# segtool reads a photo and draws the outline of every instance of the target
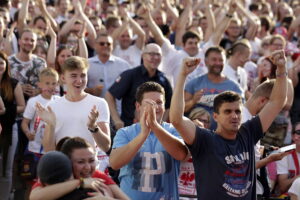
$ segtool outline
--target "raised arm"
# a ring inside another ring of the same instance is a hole
[[[169,0],[163,0],[167,14],[168,15],[170,16],[172,20],[172,24],[170,25],[170,29],[172,30],[176,30],[178,19],[179,15],[178,17],[178,10],[177,12],[176,8],[172,7],[172,5],[171,5]]]
[[[23,0],[21,4],[21,8],[19,12],[18,19],[17,28],[19,33],[21,33],[23,30],[27,25],[26,21],[28,16],[28,12],[29,0]]]
[[[184,116],[184,109],[185,105],[184,98],[184,88],[186,77],[195,70],[197,66],[200,62],[200,59],[192,58],[187,58],[183,60],[181,72],[179,74],[177,81],[172,98],[171,102],[170,113],[170,121],[178,131],[186,143],[190,145],[194,143],[195,137],[195,133],[196,127],[192,121],[185,117]]]
[[[50,24],[49,26],[48,24],[49,28],[51,24],[51,26],[55,31],[59,31],[57,30],[59,29],[57,24],[55,20],[50,14],[47,9],[45,2],[46,1],[41,0],[37,0],[37,3],[41,12],[41,14],[47,18],[49,20]]]
[[[57,37],[56,34],[52,28],[50,24],[49,26],[48,33],[48,35],[50,35],[51,40],[47,54],[47,66],[53,68],[55,68],[56,52]]]
[[[138,11],[138,16],[144,18],[144,19],[148,25],[150,30],[153,35],[156,42],[161,47],[166,39],[163,34],[162,32],[153,19],[150,13],[149,8],[144,7],[146,6],[141,6],[141,7]]]
[[[205,5],[205,14],[207,21],[208,26],[207,26],[204,36],[204,41],[207,42],[212,34],[215,30],[216,28],[216,22],[215,18],[214,13],[212,10],[212,5],[211,5],[209,0],[206,0],[204,1]]]
[[[282,109],[283,108],[286,101],[287,96],[288,84],[287,77],[286,58],[283,50],[279,51],[275,51],[270,57],[273,63],[277,66],[276,75],[276,80],[269,101],[260,112],[259,115],[261,122],[263,130],[263,132],[267,131],[267,130],[275,118]]]
[[[146,107],[146,111],[148,114],[147,118],[147,122],[149,126],[156,136],[160,142],[166,150],[174,159],[179,160],[183,160],[187,159],[188,151],[184,143],[179,139],[172,135],[159,124],[156,119],[156,107],[157,107],[155,102],[150,100],[151,99],[145,99],[145,102],[146,100],[148,104]]]
[[[192,0],[187,0],[186,3],[184,10],[180,16],[178,22],[178,26],[177,24],[176,31],[175,42],[176,46],[182,47],[183,46],[182,41],[182,37],[183,35],[186,31],[186,27],[190,25],[191,21],[192,13],[192,4],[193,6]]]
[[[79,52],[79,56],[87,59],[88,57],[88,51],[87,46],[85,40],[86,26],[86,22],[83,22],[83,25],[80,31],[77,36],[78,36],[78,42]]]
[[[105,122],[96,122],[99,115],[99,113],[96,107],[97,106],[93,106],[92,111],[91,109],[90,114],[88,117],[88,123],[87,125],[89,130],[93,130],[96,132],[91,133],[97,145],[105,152],[107,152],[110,148],[111,144],[110,133],[109,124]]]
[[[88,37],[90,41],[94,41],[95,40],[97,35],[96,36],[96,32],[93,25],[89,19],[85,14],[83,10],[82,4],[81,3],[77,1],[78,2],[77,4],[75,0],[73,0],[74,5],[76,10],[77,13],[78,11],[78,17],[82,20],[86,27],[86,30],[88,34]]]
[[[218,46],[221,40],[222,36],[227,28],[234,13],[237,6],[234,0],[231,0],[230,2],[230,6],[228,11],[221,22],[216,28],[216,29],[212,35],[211,35],[210,39],[212,39],[213,44]]]
[[[241,2],[238,2],[237,5],[237,10],[241,15],[246,17],[249,23],[249,26],[247,26],[247,29],[245,37],[250,40],[253,40],[255,37],[258,27],[259,19],[253,14],[249,11],[245,9]]]
[[[147,114],[144,110],[140,119],[141,128],[141,132],[131,141],[127,144],[121,147],[113,149],[112,150],[109,158],[111,167],[116,170],[119,169],[129,163],[134,157],[144,143],[148,136],[150,132],[150,128],[146,125]],[[118,137],[119,132],[118,132],[116,137]]]
[[[135,44],[138,48],[142,50],[143,49],[145,45],[146,35],[144,31],[141,27],[129,14],[130,13],[127,13],[128,17],[129,25],[130,23],[132,30],[133,28],[133,32],[136,33],[138,37],[137,38],[135,42]]]
[[[45,152],[51,151],[55,150],[55,137],[54,135],[55,133],[56,117],[54,113],[51,108],[51,107],[48,106],[47,109],[43,107],[40,103],[37,103],[36,106],[38,116],[46,123],[44,134],[44,136],[42,142],[44,149]]]

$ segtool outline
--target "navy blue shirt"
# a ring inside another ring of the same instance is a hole
[[[171,86],[169,82],[162,72],[161,73],[158,69],[153,77],[149,77],[148,73],[146,69],[143,65],[138,66],[138,67],[124,71],[116,80],[110,88],[109,91],[114,97],[118,99],[122,99],[122,105],[121,118],[124,122],[126,127],[133,123],[135,108],[135,103],[136,101],[135,96],[137,88],[142,84],[146,82],[151,81],[159,83],[163,87],[165,91],[165,109],[169,109],[172,95],[172,90]]]
[[[193,144],[188,146],[192,155],[196,178],[197,195],[199,200],[251,200],[256,199],[256,178],[254,152],[254,146],[263,135],[263,133],[260,118],[257,116],[252,119],[242,124],[238,132],[235,140],[227,140],[212,131],[206,129],[196,128],[195,140]]]

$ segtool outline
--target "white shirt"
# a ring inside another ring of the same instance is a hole
[[[248,76],[248,75],[245,69],[241,67],[238,67],[237,70],[233,69],[228,63],[226,63],[223,69],[223,74],[227,76],[230,79],[234,81],[239,84],[241,88],[242,88],[244,92],[248,90],[247,82]]]
[[[25,110],[23,114],[23,117],[30,120],[29,128],[30,132],[35,132],[35,137],[33,141],[29,141],[28,145],[28,149],[30,152],[39,153],[44,153],[44,151],[42,145],[42,141],[44,134],[45,123],[39,118],[36,112],[36,103],[39,102],[42,106],[46,106],[49,102],[54,101],[61,97],[53,95],[51,99],[47,99],[43,98],[41,94],[38,95],[29,99],[26,106]]]
[[[277,167],[277,172],[278,176],[280,174],[288,174],[292,171],[295,171],[296,170],[294,160],[292,154],[289,154],[282,159],[283,160],[276,161]],[[297,153],[298,161],[300,162],[300,154],[298,151]],[[300,163],[298,164],[300,165]]]
[[[162,46],[162,52],[163,56],[162,65],[158,68],[163,72],[164,72],[166,76],[169,80],[173,88],[174,88],[179,73],[181,69],[181,65],[184,58],[190,57],[186,51],[182,50],[176,50],[175,47],[168,41],[166,39]],[[210,41],[209,41],[204,45],[203,49],[199,48],[198,54],[193,57],[200,58],[201,60],[199,65],[187,78],[187,82],[192,79],[198,76],[200,76],[204,74],[208,71],[204,61],[204,57],[205,51],[214,44]]]
[[[118,76],[124,71],[130,69],[131,67],[126,61],[120,58],[113,55],[111,55],[109,59],[106,63],[102,63],[99,58],[98,55],[97,55],[87,60],[89,61],[88,80],[87,87],[90,88],[95,87],[95,86],[100,84],[104,85],[104,87],[101,94],[101,97],[104,97],[106,92],[111,86],[115,81]]]
[[[114,55],[123,59],[127,61],[132,67],[136,67],[140,65],[141,63],[141,56],[142,52],[136,45],[132,45],[130,46],[126,49],[121,49],[120,45],[116,45],[115,49],[114,47],[113,55]]]
[[[92,135],[88,129],[87,125],[88,121],[88,117],[94,105],[96,106],[99,112],[99,116],[96,122],[104,122],[109,123],[109,110],[107,102],[102,98],[88,94],[85,98],[80,101],[76,102],[72,102],[68,100],[64,96],[54,101],[49,104],[56,116],[55,139],[56,143],[65,137],[80,137],[88,141],[91,145],[96,146],[96,144]]]
[[[290,193],[296,195],[298,200],[300,200],[300,178],[298,178],[295,180],[294,181],[292,185],[288,191],[288,193]]]

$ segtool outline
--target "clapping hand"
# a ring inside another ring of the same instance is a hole
[[[51,107],[44,108],[41,104],[37,102],[36,105],[37,113],[40,118],[49,125],[55,127],[56,123],[56,118],[55,113],[52,111]]]

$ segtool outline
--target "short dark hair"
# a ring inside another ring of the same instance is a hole
[[[217,95],[214,100],[213,107],[215,113],[219,113],[219,110],[222,104],[225,103],[230,103],[238,101],[242,102],[242,98],[241,97],[238,93],[231,91],[226,91],[224,92],[223,92]]]
[[[205,58],[207,58],[208,57],[210,53],[214,52],[222,54],[222,52],[225,56],[225,51],[222,47],[218,46],[213,46],[209,48],[208,48],[205,53]]]
[[[61,147],[60,151],[66,155],[67,155],[70,159],[72,154],[75,149],[82,149],[93,148],[91,144],[90,144],[84,139],[79,137],[75,137],[73,138],[66,138]]]
[[[34,26],[36,24],[38,20],[42,20],[45,24],[47,24],[47,20],[44,16],[40,15],[38,16],[36,16],[33,21]]]
[[[144,93],[151,92],[158,92],[162,94],[163,94],[163,95],[165,99],[165,91],[163,87],[159,84],[155,82],[149,81],[150,82],[146,82],[140,85],[137,89],[136,95],[135,97],[137,102],[140,103],[142,102]]]
[[[192,31],[187,31],[187,33],[186,31],[182,37],[182,41],[184,45],[186,43],[188,39],[193,38],[199,39],[197,40],[200,41],[201,39],[200,35]]]

